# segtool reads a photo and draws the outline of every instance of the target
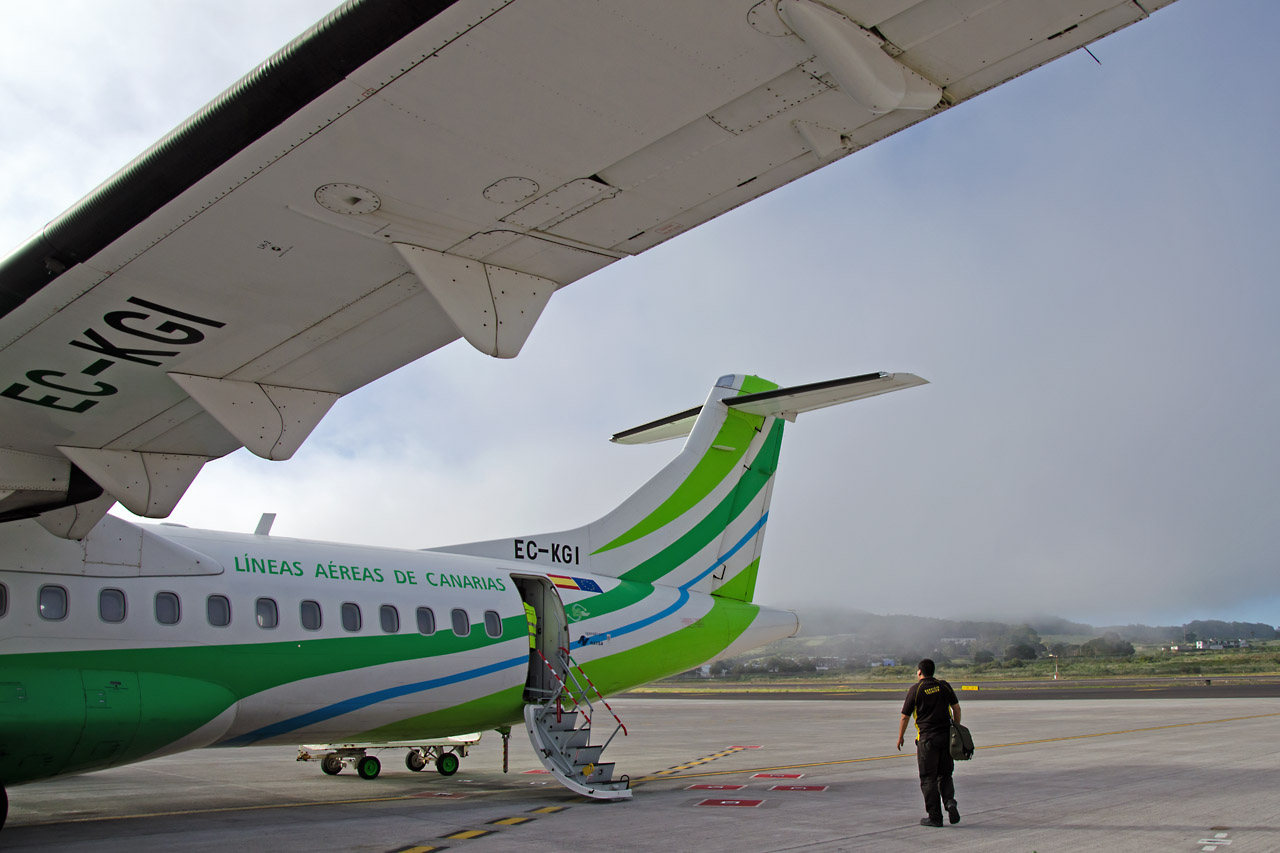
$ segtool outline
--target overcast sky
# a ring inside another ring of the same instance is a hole
[[[672,443],[632,449],[608,444],[609,434],[699,403],[720,374],[751,371],[787,385],[879,370],[917,372],[932,385],[802,416],[785,441],[756,601],[792,607],[845,605],[881,613],[1009,618],[1039,612],[1095,623],[1178,623],[1199,617],[1280,623],[1280,292],[1274,266],[1278,179],[1280,5],[1270,0],[1185,0],[1092,47],[1059,60],[636,258],[621,262],[556,294],[518,360],[499,363],[458,342],[342,400],[291,462],[269,464],[242,451],[207,466],[170,520],[195,526],[251,531],[262,511],[278,512],[275,534],[412,547],[576,527],[622,500],[679,449]],[[0,3],[0,251],[16,245],[325,13],[328,2],[117,2]]]

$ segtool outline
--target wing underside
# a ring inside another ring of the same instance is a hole
[[[454,3],[349,3],[299,38],[18,249],[0,267],[0,520],[41,514],[59,535],[77,536],[115,500],[143,516],[167,516],[204,463],[243,446],[267,459],[288,459],[339,397],[459,338],[493,357],[516,356],[554,291],[618,260],[644,251],[739,205],[1134,21],[1167,2],[1120,0],[829,0],[580,2],[461,0]]]

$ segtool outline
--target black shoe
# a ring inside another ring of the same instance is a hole
[[[954,799],[947,802],[945,806],[948,813],[949,822],[953,825],[959,823],[961,818],[956,801]]]
[[[923,817],[919,822],[921,826],[936,827],[942,827],[943,824],[940,818]]]

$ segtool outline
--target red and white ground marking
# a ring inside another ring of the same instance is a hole
[[[818,786],[794,785],[774,785],[767,790],[776,791],[811,792],[819,792],[827,790],[829,786],[823,785]]]
[[[745,785],[719,784],[694,784],[686,788],[686,790],[740,790],[746,787]]]
[[[425,792],[412,795],[415,798],[432,798],[455,799],[462,799],[467,797],[467,795],[453,792]]]
[[[696,805],[703,806],[728,807],[758,807],[765,801],[761,799],[707,799],[700,802]]]
[[[728,747],[730,749],[743,750],[756,749],[760,749],[764,747],[757,745],[735,745]]]
[[[804,774],[800,773],[762,773],[754,773],[751,778],[772,779],[797,779],[802,778]]]
[[[534,769],[523,771],[522,770],[522,774],[544,774],[549,775],[550,771],[540,768],[538,769]]]

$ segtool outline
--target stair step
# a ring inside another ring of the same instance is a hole
[[[542,717],[544,729],[552,732],[571,731],[577,728],[577,724],[578,712],[562,712],[557,720],[557,715],[554,710],[549,709],[546,714]]]
[[[585,785],[597,785],[611,782],[615,763],[610,762],[595,764],[575,765],[575,771],[579,780]]]
[[[544,767],[568,789],[595,799],[608,800],[629,799],[632,795],[627,779],[617,781],[613,780],[614,762],[598,762],[605,746],[590,744],[590,725],[587,721],[582,728],[576,728],[579,714],[574,712],[562,712],[557,722],[555,706],[531,703],[525,706],[525,723],[533,745]]]

